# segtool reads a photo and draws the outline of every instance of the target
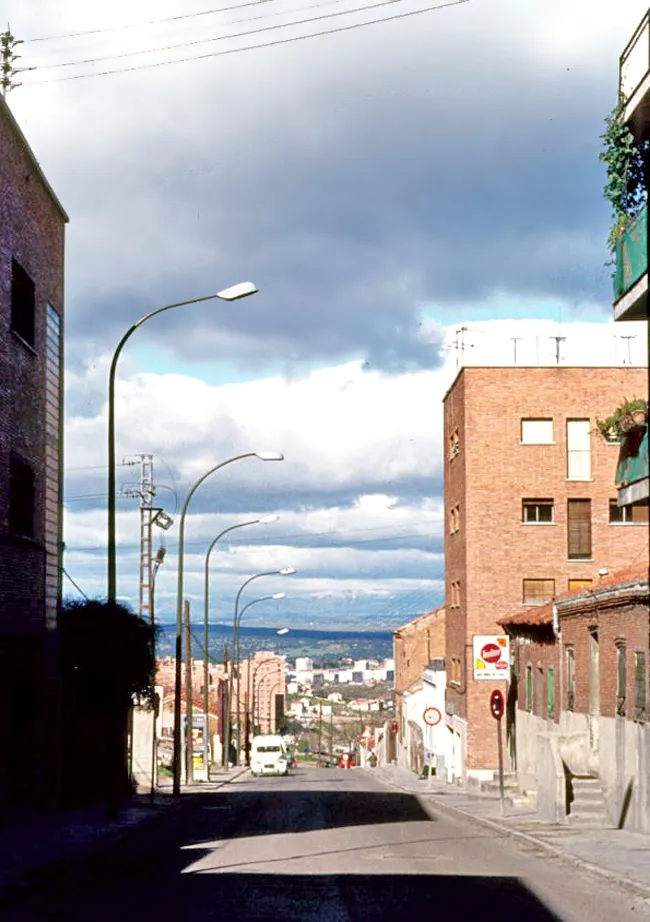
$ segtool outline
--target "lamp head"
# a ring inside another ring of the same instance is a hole
[[[272,595],[271,598],[274,600],[279,600],[285,598],[285,594],[284,592],[280,592]]]
[[[251,282],[243,282],[232,286],[217,293],[217,297],[223,300],[229,301],[233,301],[252,295],[258,291],[257,287]]]
[[[280,575],[291,575],[296,573],[296,569],[292,567],[288,567],[280,570],[279,571]]]
[[[255,454],[260,460],[267,461],[284,461],[284,456],[282,452],[274,451],[262,451],[260,452],[255,452]]]
[[[279,515],[275,514],[264,516],[258,519],[258,523],[263,524],[268,524],[279,520]]]
[[[275,634],[282,635],[289,633],[290,629],[285,627],[285,628],[278,629]]]

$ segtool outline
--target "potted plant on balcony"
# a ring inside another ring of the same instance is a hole
[[[647,425],[648,413],[648,401],[644,398],[634,398],[630,400],[624,400],[614,413],[602,420],[596,418],[596,423],[599,433],[608,441],[619,440],[634,428]]]
[[[609,250],[613,253],[619,240],[626,230],[642,210],[647,200],[647,193],[645,181],[645,163],[649,156],[650,146],[648,141],[637,143],[627,124],[621,119],[626,99],[621,95],[616,105],[605,121],[607,131],[601,136],[604,143],[604,150],[599,154],[599,158],[606,166],[606,180],[604,195],[612,206],[612,223],[608,239]]]

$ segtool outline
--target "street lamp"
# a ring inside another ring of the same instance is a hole
[[[107,597],[109,603],[116,603],[116,511],[115,507],[116,487],[115,454],[115,376],[118,359],[124,346],[134,331],[146,321],[158,314],[177,307],[198,303],[217,298],[227,301],[234,301],[256,293],[258,289],[252,282],[244,282],[223,290],[216,294],[174,303],[157,309],[145,315],[130,327],[118,343],[111,362],[109,374],[108,405],[108,552]]]
[[[204,635],[203,639],[204,657],[203,672],[204,676],[203,701],[207,735],[209,727],[209,697],[208,693],[209,675],[208,650],[209,642],[209,570],[210,554],[217,543],[223,536],[232,531],[255,524],[267,524],[279,520],[279,515],[268,515],[257,519],[244,522],[230,526],[219,533],[210,544],[206,554],[205,563],[204,586]]]
[[[248,452],[233,457],[210,468],[194,485],[188,493],[181,511],[179,531],[177,593],[176,632],[175,655],[174,726],[173,794],[177,797],[180,793],[181,723],[181,677],[183,580],[183,566],[185,517],[190,500],[200,485],[213,473],[231,463],[249,457],[256,457],[264,461],[280,461],[285,459],[281,452]]]
[[[229,689],[227,699],[227,708],[225,732],[225,764],[228,764],[231,735],[231,729],[230,725],[232,709],[234,667],[235,661],[239,664],[239,628],[241,617],[239,610],[239,603],[241,595],[246,586],[254,580],[267,576],[280,575],[291,575],[296,572],[295,568],[289,567],[276,570],[263,572],[249,577],[240,587],[236,596],[234,612],[232,643],[232,652],[233,656],[231,672],[229,678]],[[239,750],[236,752],[236,764],[239,765]],[[238,718],[240,708],[238,699]]]

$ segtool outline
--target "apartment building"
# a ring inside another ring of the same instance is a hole
[[[0,96],[0,722],[3,744],[0,748],[0,810],[6,804],[51,802],[58,795],[57,718],[57,674],[53,646],[60,589],[62,440],[64,228],[67,217],[4,99]]]
[[[605,418],[624,396],[644,395],[647,389],[647,369],[630,367],[557,367],[462,368],[444,398],[444,458],[446,595],[446,725],[452,737],[453,778],[488,778],[497,766],[497,741],[488,701],[494,687],[507,692],[507,670],[503,680],[480,680],[475,672],[472,651],[474,636],[501,634],[500,619],[523,606],[532,608],[568,591],[594,584],[602,567],[612,571],[648,558],[648,504],[628,517],[618,508],[614,483],[619,443],[606,441],[596,430],[596,418]]]

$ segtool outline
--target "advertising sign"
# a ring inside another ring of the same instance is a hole
[[[509,676],[510,657],[509,652],[509,639],[507,635],[473,635],[473,675],[475,681],[493,680],[507,680]]]
[[[193,775],[195,781],[208,781],[208,750],[206,728],[206,715],[202,713],[194,713],[192,723],[192,753]]]

